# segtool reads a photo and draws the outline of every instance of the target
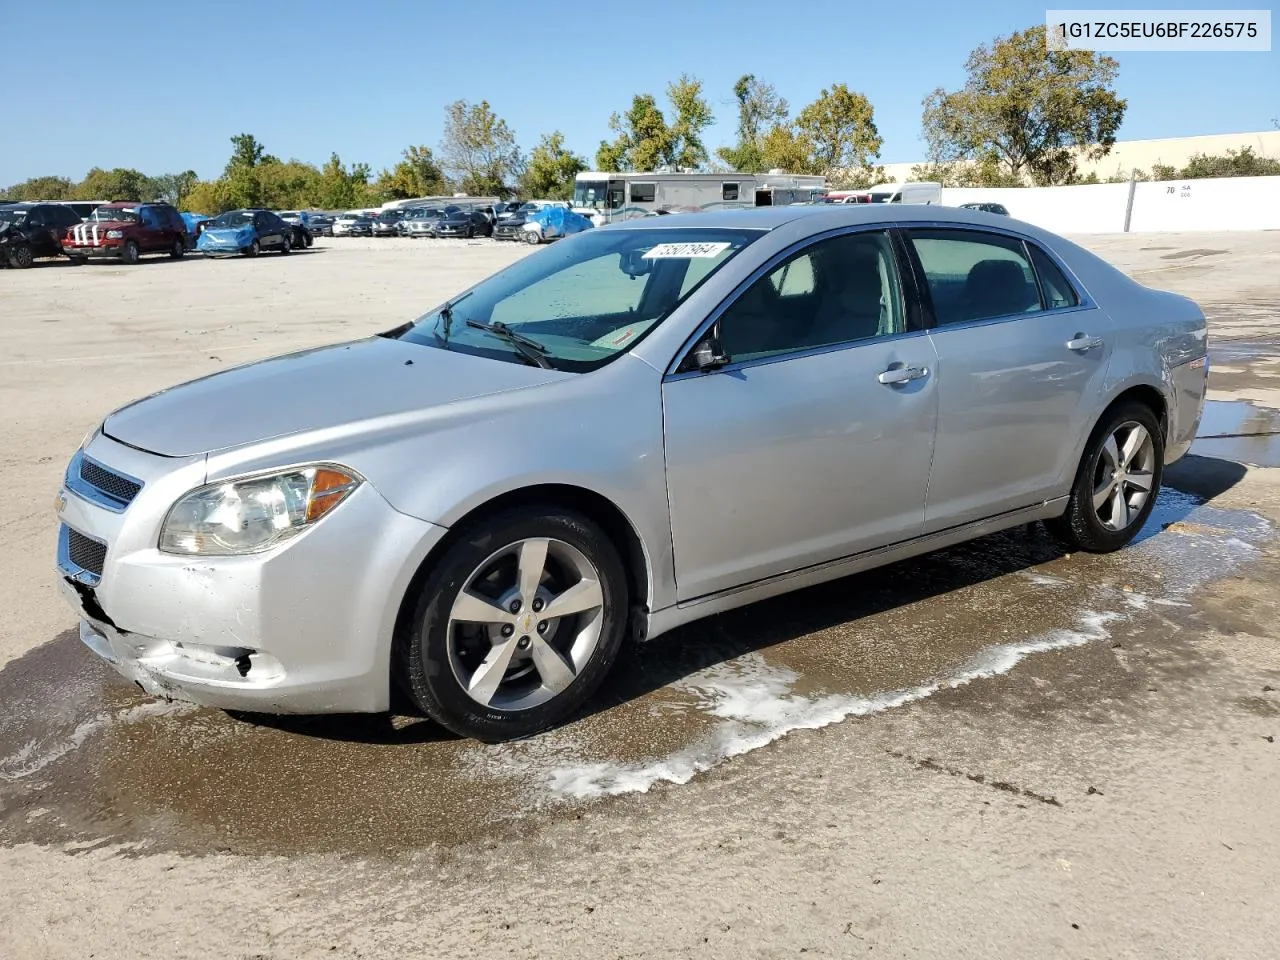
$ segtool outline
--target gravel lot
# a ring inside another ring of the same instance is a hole
[[[0,922],[0,958],[231,958],[555,956],[562,959],[789,956],[1274,958],[1280,931],[1280,588],[1280,232],[1076,237],[1143,281],[1197,297],[1211,318],[1211,434],[1177,467],[1139,544],[1113,557],[1064,556],[1044,537],[1021,530],[708,620],[632,653],[593,711],[564,730],[515,745],[482,748],[397,717],[263,723],[151,703],[79,648],[72,616],[54,589],[52,502],[68,455],[107,411],[134,398],[238,363],[391,328],[532,249],[490,242],[328,239],[286,258],[45,266],[0,274],[0,476],[8,493],[0,509],[0,879],[8,898]]]

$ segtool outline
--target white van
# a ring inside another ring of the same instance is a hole
[[[900,184],[892,183],[873,186],[869,192],[871,203],[904,203],[937,205],[941,203],[941,184],[934,182],[909,182]]]

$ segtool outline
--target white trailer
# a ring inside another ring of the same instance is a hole
[[[599,224],[657,214],[673,214],[711,210],[786,205],[798,202],[808,202],[826,191],[826,177],[788,174],[780,171],[759,174],[737,173],[607,172],[580,172],[576,177],[572,209]]]

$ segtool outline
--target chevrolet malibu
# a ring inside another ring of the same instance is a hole
[[[1188,451],[1201,415],[1207,375],[1205,316],[1193,301],[1142,286],[1078,245],[1010,217],[936,206],[845,205],[777,208],[637,220],[585,232],[534,253],[404,325],[373,336],[245,365],[165,390],[110,413],[71,458],[61,493],[56,566],[87,646],[152,695],[262,713],[385,712],[396,688],[445,728],[488,742],[529,735],[568,719],[605,679],[624,641],[651,639],[688,621],[1009,527],[1040,521],[1072,550],[1106,552],[1123,548],[1146,522],[1166,467]]]

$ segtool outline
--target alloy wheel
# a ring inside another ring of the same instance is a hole
[[[1141,513],[1152,491],[1155,469],[1155,445],[1146,427],[1134,421],[1126,421],[1115,429],[1102,447],[1094,472],[1092,502],[1098,520],[1106,529],[1117,532],[1127,529]]]
[[[565,691],[590,661],[600,641],[604,615],[604,596],[597,567],[578,549],[558,538],[531,538],[511,544],[493,553],[467,577],[448,614],[448,657],[456,680],[473,700],[484,706],[511,712],[538,707]]]

